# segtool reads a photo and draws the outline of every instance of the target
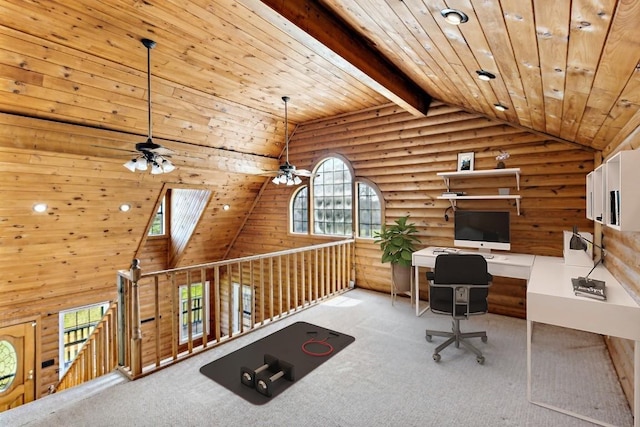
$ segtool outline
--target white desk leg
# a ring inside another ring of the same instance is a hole
[[[414,293],[415,297],[414,297],[416,312],[416,316],[420,316],[420,307],[419,309],[420,304],[419,289],[419,268],[416,264],[416,266],[414,266]]]
[[[526,360],[527,366],[527,398],[531,403],[531,356],[532,334],[532,329],[533,325],[531,320],[527,320],[527,362]]]
[[[640,341],[635,341],[634,348],[634,406],[633,410],[634,418],[634,427],[640,427]]]
[[[416,266],[414,267],[415,273],[414,277],[415,287],[414,285],[415,298],[416,316],[420,316],[424,313],[429,309],[429,304],[427,304],[425,308],[421,309],[420,307],[419,290],[419,268],[420,267]]]

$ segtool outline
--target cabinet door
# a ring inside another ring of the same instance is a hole
[[[604,224],[604,184],[605,164],[598,166],[592,173],[593,175],[592,185],[593,187],[593,210],[592,212],[593,220],[601,224]]]

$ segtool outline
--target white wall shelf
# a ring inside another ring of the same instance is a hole
[[[450,180],[454,178],[479,178],[493,176],[513,175],[516,179],[516,185],[518,192],[520,189],[520,168],[505,168],[501,169],[497,169],[479,170],[467,171],[445,172],[440,172],[436,174],[443,178],[448,192],[450,189]]]
[[[604,206],[604,216],[603,221],[606,226],[621,231],[640,231],[640,198],[637,187],[640,180],[640,150],[625,150],[617,153],[607,160],[603,184],[603,193],[600,199]]]
[[[446,185],[447,191],[451,191],[451,180],[457,178],[481,178],[510,175],[516,178],[516,187],[519,192],[520,188],[520,168],[506,168],[504,169],[496,169],[482,170],[447,172],[440,172],[436,175],[442,177]],[[437,199],[449,200],[453,208],[456,209],[456,202],[459,200],[516,200],[517,214],[520,215],[520,195],[509,195],[495,194],[493,195],[448,195],[438,196]]]

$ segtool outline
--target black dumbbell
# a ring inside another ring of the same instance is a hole
[[[271,375],[275,370],[271,369],[258,375],[255,384],[256,390],[266,396],[270,397],[272,396],[274,384],[280,379],[284,377],[288,381],[295,381],[294,372],[294,366],[291,364],[280,360],[278,365],[278,371]]]
[[[279,360],[275,357],[266,353],[264,356],[264,364],[254,370],[246,367],[241,367],[241,382],[245,385],[251,387],[255,387],[256,381],[256,376],[260,373],[266,370],[278,370]]]

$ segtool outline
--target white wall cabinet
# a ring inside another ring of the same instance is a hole
[[[607,226],[620,231],[640,231],[640,192],[639,188],[640,182],[640,150],[620,151],[607,160],[604,178],[603,194],[600,199],[604,206],[604,215],[603,222]]]
[[[511,175],[515,177],[516,181],[516,187],[519,192],[520,188],[520,168],[505,168],[503,169],[495,169],[468,171],[446,172],[440,172],[436,174],[443,178],[448,192],[452,191],[451,188],[451,180],[458,178],[483,178],[497,176]],[[448,195],[438,196],[438,199],[448,199],[455,210],[457,200],[486,200],[490,199],[495,200],[516,200],[517,214],[520,215],[520,195],[485,194],[483,195]]]
[[[606,164],[602,164],[589,174],[587,176],[586,212],[587,218],[593,220],[598,223],[604,224],[604,190],[605,180],[604,180]]]

